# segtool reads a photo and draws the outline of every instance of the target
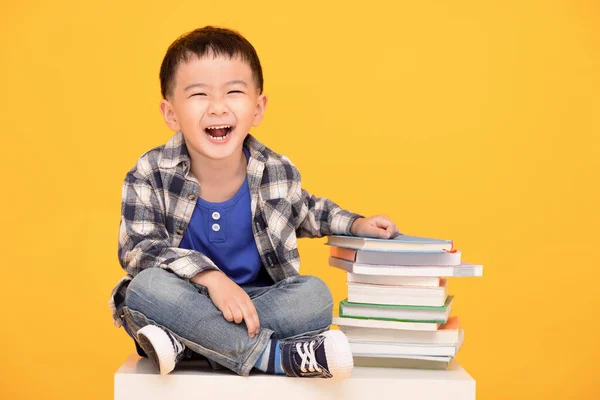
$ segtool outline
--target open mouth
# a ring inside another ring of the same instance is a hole
[[[211,139],[215,141],[220,141],[225,140],[233,129],[232,125],[216,125],[205,128],[205,132],[209,137]]]

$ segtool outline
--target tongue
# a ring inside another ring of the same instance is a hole
[[[208,132],[211,136],[216,137],[221,137],[225,136],[228,132],[228,128],[220,128],[216,129],[212,129],[208,130]]]

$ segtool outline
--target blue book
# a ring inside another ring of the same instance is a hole
[[[422,237],[401,234],[389,239],[384,239],[363,237],[338,235],[328,236],[326,245],[359,250],[390,251],[407,252],[441,252],[443,251],[452,252],[454,249],[452,240],[446,240]]]

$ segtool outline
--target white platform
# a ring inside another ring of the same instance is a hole
[[[204,361],[187,361],[180,363],[174,371],[165,376],[160,376],[155,370],[150,361],[132,353],[115,374],[114,400],[151,400],[226,399],[295,400],[318,399],[363,399],[474,400],[476,395],[476,382],[461,366],[454,362],[447,371],[375,368],[354,368],[351,378],[341,382],[324,379],[306,379],[267,375],[259,372],[254,372],[248,377],[241,377],[227,370],[213,371]]]

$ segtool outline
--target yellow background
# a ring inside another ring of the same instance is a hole
[[[123,273],[116,258],[122,179],[143,151],[166,142],[171,134],[159,114],[159,66],[167,47],[178,35],[208,23],[239,29],[255,46],[263,64],[269,103],[264,123],[252,133],[272,148],[289,156],[302,171],[306,189],[359,213],[387,213],[405,233],[454,239],[466,261],[484,264],[484,278],[450,280],[451,292],[456,296],[455,309],[466,331],[466,342],[457,359],[477,379],[478,399],[600,399],[598,312],[598,174],[600,170],[600,8],[596,1],[551,1],[294,2],[134,1],[37,1],[3,2],[0,13],[1,79],[2,253],[0,399],[110,399],[114,372],[134,347],[124,330],[113,328],[107,304],[110,290]],[[324,277],[339,301],[345,293],[344,273],[327,267],[327,250],[321,239],[300,241],[304,273]]]

